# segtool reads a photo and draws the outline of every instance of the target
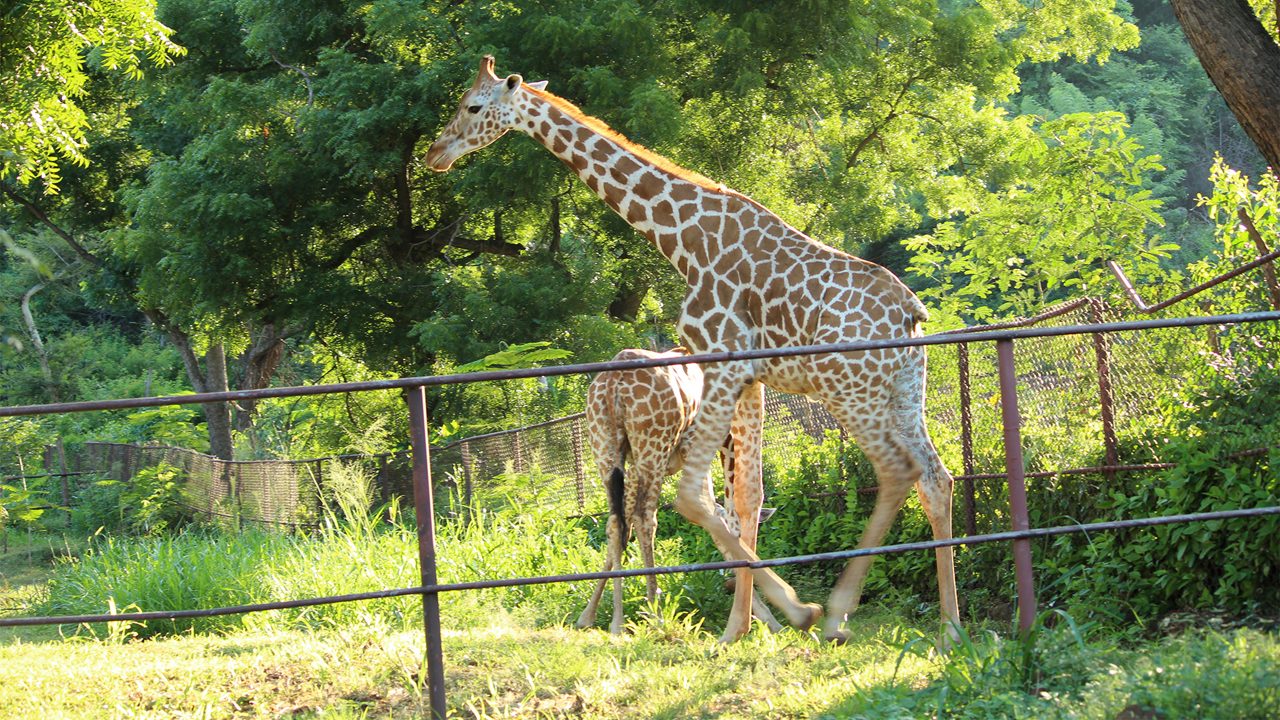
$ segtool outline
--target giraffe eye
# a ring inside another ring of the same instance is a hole
[[[467,107],[467,111],[472,114],[479,113],[481,109],[481,105],[472,105]]]

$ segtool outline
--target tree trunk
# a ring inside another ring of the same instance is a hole
[[[210,454],[221,459],[234,460],[234,449],[231,433],[231,407],[229,402],[206,403],[203,406],[210,443]],[[229,389],[224,347],[219,343],[211,343],[205,354],[206,386],[204,392],[225,392]]]
[[[614,319],[626,322],[633,322],[637,319],[639,311],[645,296],[649,289],[647,285],[638,288],[622,285],[619,289],[613,300],[607,308],[607,314]]]
[[[29,289],[23,296],[21,303],[21,312],[38,359],[50,402],[57,403],[62,401],[59,384],[55,379],[49,361],[48,354],[31,309],[31,299],[46,286],[43,282]],[[60,474],[61,502],[63,506],[69,505],[69,491],[65,450],[61,434],[55,440],[56,454],[59,462],[58,469]],[[55,470],[46,463],[45,472],[53,476]]]
[[[268,386],[284,356],[286,347],[284,340],[291,332],[287,329],[283,331],[279,330],[274,323],[266,323],[260,328],[250,328],[251,344],[240,357],[241,376],[236,388],[240,390],[257,390]],[[234,415],[234,426],[237,431],[246,432],[252,428],[257,404],[256,400],[247,399],[239,402]]]
[[[1200,62],[1246,133],[1256,145],[1275,173],[1280,173],[1280,46],[1268,33],[1245,0],[1170,0],[1173,10]]]
[[[55,403],[61,401],[58,385],[54,378],[48,358],[48,354],[37,326],[31,308],[32,297],[45,287],[45,283],[39,283],[24,293],[21,302],[21,312],[34,350],[37,356],[49,401]]]
[[[193,389],[196,393],[215,392],[224,392],[228,390],[228,384],[224,347],[219,343],[211,343],[205,354],[205,370],[201,371],[200,362],[193,349],[189,335],[170,321],[160,310],[149,309],[143,311],[151,321],[166,332],[178,350]],[[229,403],[209,403],[201,406],[205,419],[210,442],[210,454],[225,460],[233,460],[234,448],[231,436],[231,409]]]

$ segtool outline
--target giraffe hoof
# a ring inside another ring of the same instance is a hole
[[[835,645],[847,645],[851,638],[851,633],[847,630],[841,628],[836,630],[827,630],[823,639]]]
[[[813,603],[803,603],[802,606],[807,612],[807,618],[800,622],[793,625],[798,630],[804,631],[816,624],[823,618],[824,613],[823,609],[820,605]]]

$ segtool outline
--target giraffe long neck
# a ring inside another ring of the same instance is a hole
[[[547,92],[528,92],[525,98],[517,128],[539,142],[575,172],[583,182],[613,210],[653,242],[679,272],[687,277],[691,267],[705,266],[719,251],[714,245],[720,234],[709,225],[724,221],[715,211],[722,213],[731,195],[724,188],[664,160],[624,139],[599,122],[579,115],[574,107]]]

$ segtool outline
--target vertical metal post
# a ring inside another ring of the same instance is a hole
[[[513,469],[515,473],[523,473],[525,470],[523,442],[523,431],[519,430],[511,431],[510,438],[511,456],[513,460]]]
[[[1014,531],[1030,529],[1025,483],[1025,469],[1021,446],[1020,423],[1016,391],[1016,377],[1012,339],[997,340],[999,380],[1007,475],[1009,490],[1012,525]],[[1036,615],[1036,604],[1030,540],[1025,538],[1012,541],[1018,602],[1018,629],[1024,634],[1030,631]]]
[[[1107,335],[1100,333],[1093,333],[1093,340],[1097,369],[1101,420],[1103,429],[1105,456],[1105,464],[1109,466],[1119,465],[1118,442],[1115,428],[1114,405],[1114,393],[1110,373],[1111,364],[1110,351],[1110,340]],[[1103,323],[1103,314],[1100,300],[1095,298],[1090,301],[1091,322],[1098,324]],[[1114,470],[1108,470],[1104,473],[1110,479],[1114,477]]]
[[[228,479],[234,500],[235,510],[235,516],[237,532],[243,532],[244,528],[243,515],[244,517],[243,494],[241,488],[242,483],[241,470],[241,466],[226,462],[225,467],[229,479],[234,475],[234,480]]]
[[[464,481],[463,496],[464,515],[466,522],[470,522],[472,515],[473,494],[472,467],[472,456],[470,448],[470,444],[467,440],[463,440],[460,444],[463,466]]]
[[[585,493],[586,475],[583,455],[582,418],[578,417],[570,421],[572,451],[574,459],[574,464],[577,504],[579,513],[585,512]]]
[[[389,480],[387,475],[388,457],[384,452],[377,455],[378,470],[377,468],[376,481],[379,497],[381,501],[386,502],[390,501],[394,494]]]
[[[1253,240],[1260,258],[1270,254],[1270,250],[1261,236],[1244,206],[1236,210],[1241,223]],[[1261,269],[1273,309],[1280,310],[1280,287],[1272,263],[1261,265]]]
[[[405,396],[409,409],[412,449],[413,490],[418,538],[421,584],[426,587],[437,584],[433,491],[430,469],[430,454],[427,424],[426,388],[420,386],[406,390]],[[437,592],[423,592],[422,597],[426,650],[429,700],[433,717],[442,720],[446,717],[439,601]]]
[[[962,457],[964,480],[965,510],[965,529],[967,535],[976,535],[976,501],[973,475],[975,471],[972,432],[972,414],[968,343],[957,344],[958,356]]]

